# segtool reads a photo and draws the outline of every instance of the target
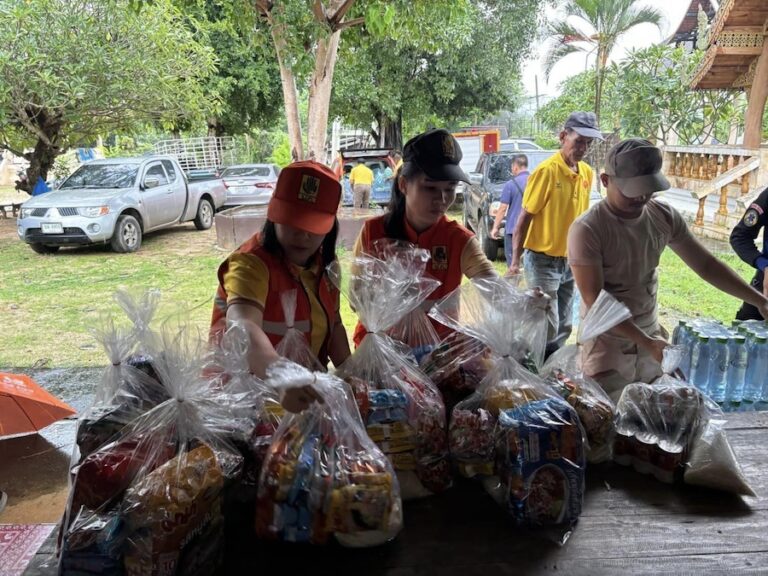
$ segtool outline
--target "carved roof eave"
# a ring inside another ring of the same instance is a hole
[[[709,31],[709,37],[711,42],[714,40],[724,27],[727,21],[729,15],[735,4],[735,0],[723,0],[716,13]]]
[[[717,45],[713,44],[708,48],[693,77],[689,85],[693,89],[699,89],[698,85],[709,71],[715,59],[717,51]]]

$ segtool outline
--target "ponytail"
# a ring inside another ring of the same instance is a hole
[[[391,195],[387,211],[384,216],[384,225],[386,237],[391,239],[400,240],[408,240],[405,228],[406,206],[406,200],[404,195],[399,186],[400,175],[407,180],[411,180],[419,176],[423,172],[414,162],[405,162],[401,166],[394,177],[391,190]]]

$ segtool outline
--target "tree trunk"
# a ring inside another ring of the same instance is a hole
[[[381,136],[381,143],[382,147],[402,150],[402,112],[398,112],[398,117],[394,119],[382,114],[379,119],[379,133]]]
[[[16,188],[31,194],[33,189],[39,178],[47,180],[49,171],[52,169],[56,158],[61,150],[57,147],[49,145],[39,138],[29,159],[30,163],[26,171],[26,181],[17,181]]]
[[[38,136],[33,152],[24,156],[31,163],[26,171],[26,180],[16,181],[16,188],[31,194],[39,178],[46,180],[49,172],[53,166],[56,157],[64,151],[58,144],[62,124],[59,116],[51,114],[46,109],[39,109],[31,110],[27,109],[19,119],[22,125],[32,133]]]
[[[308,158],[323,162],[327,161],[325,149],[332,84],[341,31],[336,31],[329,36],[318,41],[315,58],[315,67],[309,92],[308,127]]]
[[[761,55],[759,56],[752,85],[750,89],[747,110],[745,120],[744,146],[747,148],[759,148],[762,136],[762,120],[768,95],[768,36],[764,41]]]
[[[269,11],[266,15],[275,47],[281,78],[285,113],[287,122],[289,141],[291,149],[291,157],[293,161],[304,159],[301,125],[298,108],[298,98],[294,74],[287,64],[285,59],[286,43],[284,37],[285,31],[283,26],[276,24]]]
[[[604,73],[607,62],[607,51],[603,48],[598,48],[598,52],[596,60],[596,89],[594,111],[597,119],[598,127],[600,126],[600,114],[603,85]]]

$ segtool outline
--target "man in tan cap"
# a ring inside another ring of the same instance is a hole
[[[703,279],[720,290],[754,306],[768,319],[768,298],[750,286],[699,243],[689,230],[681,215],[671,206],[652,197],[655,193],[670,188],[669,181],[661,174],[662,152],[646,139],[628,139],[617,144],[609,151],[601,181],[608,195],[577,219],[570,229],[568,237],[568,260],[582,298],[582,318],[603,288],[628,307],[634,316],[606,334],[585,344],[582,355],[584,373],[596,379],[616,401],[625,385],[634,382],[650,382],[661,375],[660,363],[668,334],[658,321],[657,291],[658,287],[657,267],[663,250],[668,246]]]

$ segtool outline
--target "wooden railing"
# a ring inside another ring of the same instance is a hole
[[[664,150],[665,173],[674,187],[690,190],[692,197],[697,200],[699,205],[694,224],[700,226],[704,224],[705,207],[708,197],[713,194],[719,194],[719,206],[714,218],[714,224],[721,226],[729,226],[729,212],[728,201],[729,197],[736,198],[746,195],[762,180],[759,171],[768,169],[766,158],[761,158],[761,152],[764,157],[768,155],[765,150],[743,148],[731,146],[666,146]]]

